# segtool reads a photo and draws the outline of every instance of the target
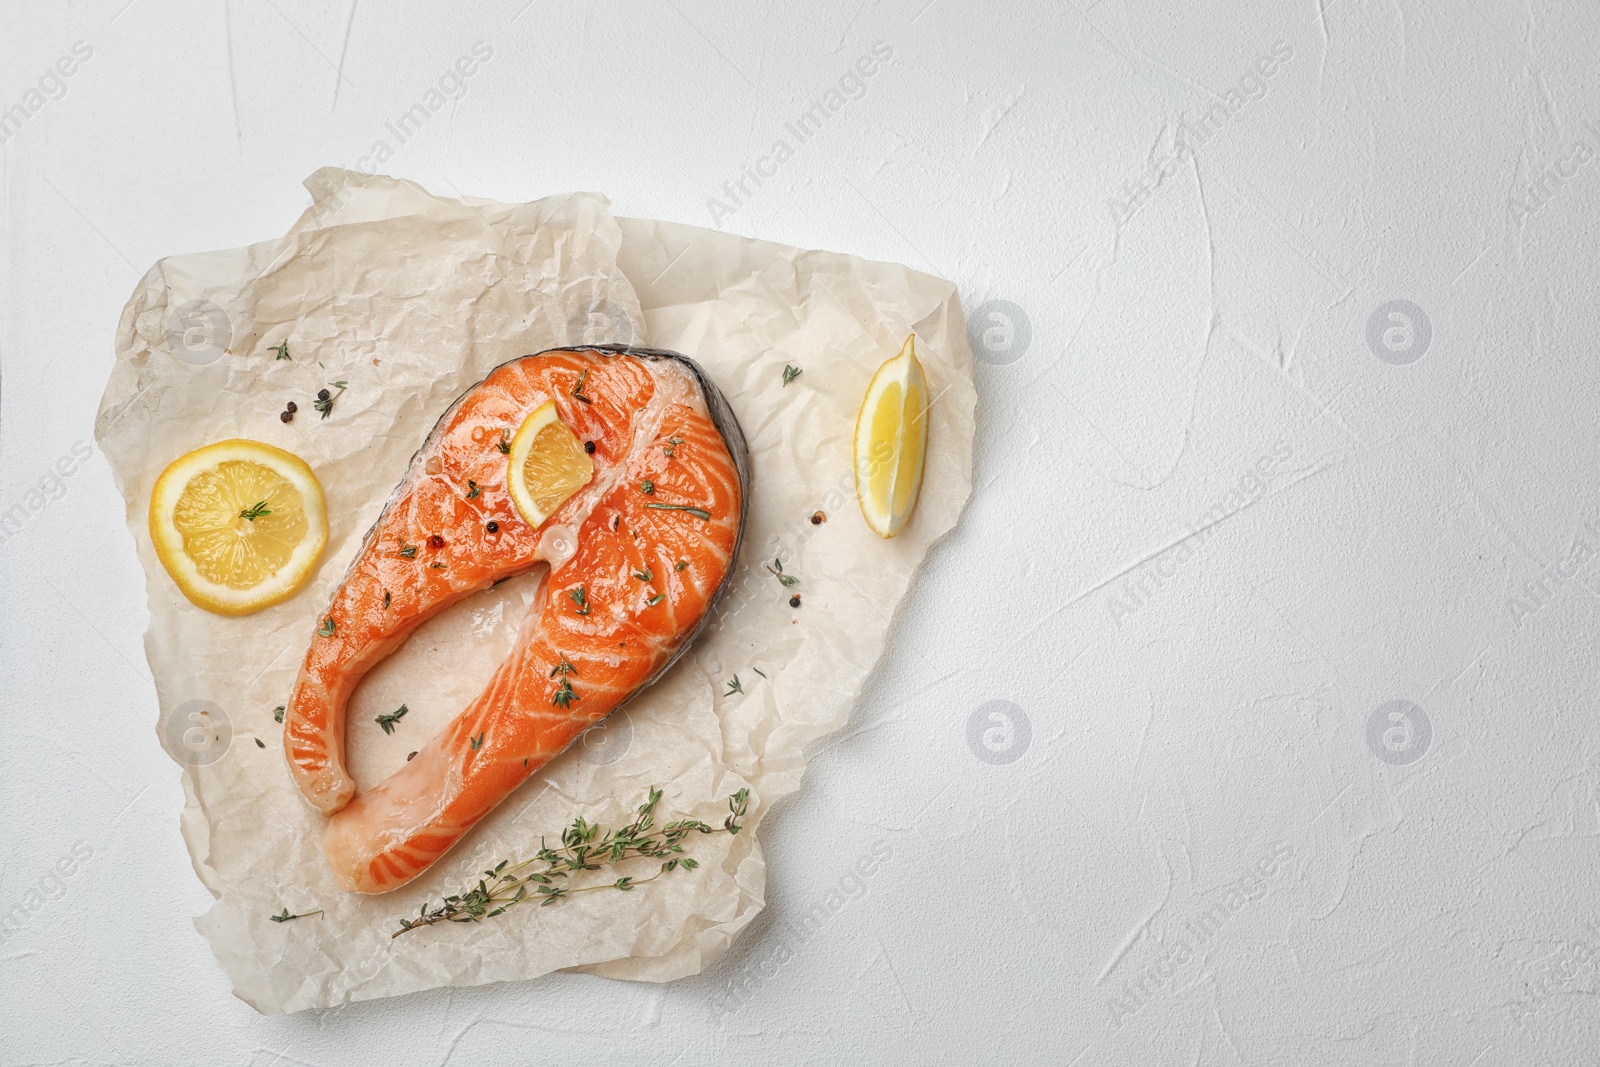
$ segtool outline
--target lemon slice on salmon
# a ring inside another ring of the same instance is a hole
[[[871,379],[857,419],[854,438],[854,464],[858,501],[868,526],[881,537],[892,538],[905,526],[916,504],[923,478],[927,435],[928,387],[923,367],[915,355],[914,335],[908,337],[899,354],[883,363]]]
[[[249,614],[285,600],[307,581],[326,543],[328,531],[323,491],[311,469],[295,455],[255,440],[233,439],[203,447],[174,460],[156,480],[150,500],[148,527],[158,558],[186,598],[207,611],[230,616]]]
[[[511,440],[508,464],[508,488],[516,509],[531,526],[538,527],[566,500],[593,478],[593,462],[574,434],[559,418],[553,401],[546,401],[534,410],[523,422]]]

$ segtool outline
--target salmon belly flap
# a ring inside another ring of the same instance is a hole
[[[452,405],[416,456],[318,622],[284,717],[285,749],[292,775],[309,803],[329,815],[324,850],[342,887],[367,894],[395,889],[423,872],[532,774],[668,667],[706,618],[732,567],[742,533],[746,501],[744,441],[716,387],[685,357],[645,350],[581,349],[543,353],[504,364]],[[536,568],[543,574],[512,651],[477,698],[390,777],[359,797],[344,764],[344,710],[359,680],[428,618],[495,581]],[[548,400],[593,461],[593,476],[535,527],[524,521],[508,493],[509,441],[529,414]]]

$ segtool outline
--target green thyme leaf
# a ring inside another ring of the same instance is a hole
[[[396,711],[385,714],[381,714],[375,718],[375,722],[382,728],[385,733],[392,735],[399,720],[409,712],[409,706],[403,703]]]

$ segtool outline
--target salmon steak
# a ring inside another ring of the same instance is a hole
[[[323,851],[342,888],[377,894],[402,886],[432,865],[531,775],[664,672],[689,645],[731,578],[747,513],[748,459],[743,434],[725,398],[695,362],[677,353],[615,345],[551,350],[504,363],[451,404],[415,455],[318,621],[284,714],[284,748],[291,774],[308,803],[328,816]],[[536,571],[539,582],[513,647],[480,694],[390,777],[359,795],[344,762],[346,706],[361,679],[429,618],[502,579]],[[577,472],[528,516],[528,473],[547,452]],[[524,429],[540,428],[525,465]]]

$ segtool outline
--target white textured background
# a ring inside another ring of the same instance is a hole
[[[0,1060],[6,1064],[1043,1063],[1078,1064],[1578,1065],[1600,1061],[1600,773],[1593,721],[1599,580],[1597,210],[1600,204],[1600,12],[1587,0],[1171,0],[1017,5],[1007,16],[976,0],[784,5],[495,3],[107,0],[62,5],[6,0],[0,34],[0,107],[23,106],[4,129],[0,528]],[[103,457],[78,462],[109,364],[114,321],[138,276],[161,255],[244,244],[281,233],[308,202],[298,180],[330,162],[411,177],[439,192],[525,199],[574,188],[607,192],[616,210],[907,263],[959,282],[980,349],[977,489],[961,527],[932,558],[850,729],[819,753],[802,796],[766,824],[770,906],[731,954],[704,975],[663,988],[571,976],[263,1020],[234,998],[189,919],[208,905],[177,836],[178,772],[154,738],[155,701],[142,656],[142,582]],[[480,40],[494,55],[404,144],[386,128]],[[803,143],[788,127],[881,42],[893,55]],[[49,72],[79,41],[93,54],[58,82]]]

